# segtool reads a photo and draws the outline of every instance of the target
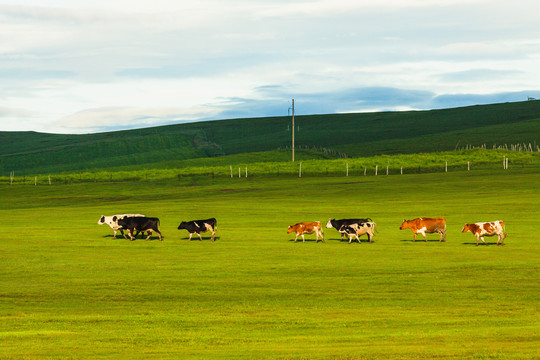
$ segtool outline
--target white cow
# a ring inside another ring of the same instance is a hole
[[[102,215],[98,222],[96,223],[99,225],[107,224],[108,225],[113,229],[114,233],[113,237],[115,240],[117,231],[120,230],[121,234],[124,235],[123,232],[122,228],[118,225],[118,220],[127,217],[142,217],[146,215],[138,214],[119,214],[121,215],[116,215],[108,216]]]
[[[349,239],[350,244],[354,236],[360,244],[359,236],[367,234],[370,244],[376,230],[377,223],[371,222],[363,222],[365,223],[357,224],[343,225],[339,230],[340,233],[344,233],[348,235]]]

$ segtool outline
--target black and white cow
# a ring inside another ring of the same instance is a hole
[[[329,228],[335,228],[341,235],[341,241],[343,241],[343,237],[346,232],[341,230],[343,226],[349,226],[353,224],[357,224],[361,226],[362,223],[372,222],[373,221],[369,218],[364,218],[366,219],[342,219],[338,220],[334,219],[328,219],[328,221],[326,227]]]
[[[189,240],[191,240],[193,234],[196,233],[199,237],[202,242],[202,238],[200,233],[209,231],[212,233],[211,240],[214,241],[215,235],[215,229],[217,221],[215,218],[206,219],[206,220],[195,220],[186,222],[182,221],[178,228],[179,229],[186,229],[189,233]]]
[[[348,235],[349,239],[349,245],[353,238],[354,236],[360,244],[361,242],[359,236],[367,234],[370,243],[371,243],[376,229],[376,223],[372,222],[363,222],[365,223],[357,224],[345,225],[340,228],[340,233],[344,233]]]
[[[159,218],[151,217],[127,217],[118,220],[118,225],[123,229],[127,230],[132,242],[135,238],[133,235],[134,232],[148,232],[147,241],[154,231],[158,234],[160,242],[162,239],[162,235],[159,229]],[[125,235],[123,236],[127,239]]]
[[[112,228],[114,232],[113,236],[114,240],[116,238],[116,234],[118,230],[120,231],[123,236],[124,234],[122,229],[118,224],[118,220],[127,217],[142,217],[145,215],[139,214],[119,214],[121,215],[116,215],[108,216],[102,215],[97,223],[99,225],[107,224],[108,225]]]

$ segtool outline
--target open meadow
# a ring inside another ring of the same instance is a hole
[[[0,184],[0,218],[5,225],[0,256],[0,359],[103,359],[107,358],[214,359],[534,359],[540,358],[540,237],[537,229],[540,210],[540,171],[538,167],[385,176],[204,178],[181,178],[164,180],[28,185]],[[379,226],[372,245],[362,236],[362,244],[341,242],[336,229],[324,229],[326,243],[315,243],[313,234],[305,237],[310,241],[295,243],[286,226],[302,221],[326,221],[330,218],[371,217]],[[96,224],[101,215],[139,213],[160,218],[164,241],[113,239],[110,227]],[[428,242],[414,241],[410,230],[399,231],[402,220],[424,216],[447,217],[447,243],[439,243],[437,234],[428,235]],[[460,233],[465,222],[504,220],[508,236],[503,246],[495,246],[496,238],[485,238],[489,245],[476,247],[472,233]],[[217,239],[212,243],[207,232],[203,241],[188,241],[188,233],[176,229],[180,221],[217,217]]]

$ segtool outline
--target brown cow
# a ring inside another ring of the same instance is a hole
[[[315,222],[304,222],[289,226],[287,232],[288,234],[294,232],[296,233],[296,236],[294,242],[296,242],[299,235],[301,235],[304,243],[305,241],[304,234],[311,234],[316,233],[316,241],[317,243],[320,235],[323,243],[324,241],[324,237],[320,220]]]
[[[469,231],[477,237],[476,247],[479,243],[479,239],[481,239],[483,243],[487,245],[484,240],[484,236],[491,236],[498,235],[497,244],[498,246],[500,241],[503,246],[505,237],[506,239],[505,225],[503,221],[497,220],[499,221],[487,222],[480,222],[472,224],[466,224],[462,230],[463,233]]]
[[[414,235],[413,241],[417,240],[416,239],[417,233],[420,233],[424,236],[426,243],[427,241],[426,233],[440,233],[440,241],[446,241],[446,222],[445,218],[417,218],[412,220],[404,220],[400,227],[400,230],[411,229]]]

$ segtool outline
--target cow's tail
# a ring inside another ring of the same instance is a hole
[[[378,233],[377,224],[376,223],[372,221],[374,232]]]

